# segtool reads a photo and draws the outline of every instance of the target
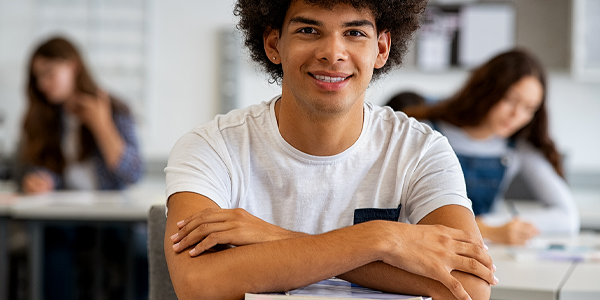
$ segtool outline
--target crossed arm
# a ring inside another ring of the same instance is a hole
[[[489,299],[489,283],[495,283],[491,258],[487,255],[470,210],[459,206],[449,205],[438,209],[427,216],[417,225],[383,221],[372,221],[317,235],[292,232],[263,221],[240,209],[234,210],[222,210],[208,198],[194,193],[178,193],[170,196],[165,241],[165,253],[175,291],[180,299],[242,299],[246,292],[254,293],[291,290],[334,276],[368,287],[394,292],[433,296],[434,299]],[[221,251],[212,251],[217,244],[229,244],[238,246]]]

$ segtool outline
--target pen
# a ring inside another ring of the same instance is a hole
[[[506,200],[505,202],[508,210],[513,218],[516,217],[518,217],[519,214],[515,206],[514,201],[510,200]]]

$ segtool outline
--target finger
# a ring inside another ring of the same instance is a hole
[[[221,232],[212,233],[208,236],[194,247],[194,248],[189,251],[190,256],[194,257],[199,255],[204,252],[218,245],[225,245],[232,244],[232,239],[233,235],[234,235],[232,231],[223,231]]]
[[[210,235],[219,232],[224,232],[230,230],[235,227],[228,223],[206,223],[201,225],[195,229],[191,231],[184,236],[178,233],[174,240],[175,244],[174,247],[175,251],[179,252],[191,246],[200,242]]]
[[[452,239],[462,242],[469,243],[480,246],[481,248],[485,248],[485,245],[483,239],[479,236],[462,230],[451,228],[446,227],[447,233]]]
[[[217,211],[217,209],[209,208],[208,208],[190,216],[185,219],[178,222],[177,225],[180,228],[188,224],[192,221],[199,218],[202,218],[203,215],[209,214],[213,213]]]
[[[42,186],[44,182],[37,174],[33,174],[29,176],[28,177],[24,183],[24,188],[27,192],[32,193],[36,193],[40,191]]]
[[[527,223],[527,232],[529,236],[530,237],[531,237],[535,236],[539,234],[539,232],[536,226],[532,225],[534,224]]]
[[[458,256],[455,262],[456,264],[453,269],[467,273],[472,274],[486,281],[490,284],[494,285],[496,283],[496,279],[493,273],[493,267],[488,268],[475,259],[462,256]]]
[[[39,172],[39,178],[44,182],[44,186],[48,188],[49,189],[53,187],[53,179],[51,175],[49,173],[45,172]]]
[[[200,243],[199,243],[193,248],[188,252],[190,256],[195,257],[216,246],[217,244],[216,242],[212,241],[204,241],[204,240]]]
[[[443,273],[442,278],[438,280],[459,300],[472,300],[458,279],[457,279],[449,273]]]
[[[482,246],[462,242],[458,243],[456,253],[464,257],[471,258],[475,259],[486,267],[491,270],[493,269],[493,261],[489,254],[488,254],[486,249],[481,247]]]
[[[34,181],[30,178],[27,178],[23,183],[23,191],[26,193],[34,193],[35,191],[35,184],[31,181]]]
[[[207,223],[211,223],[224,222],[230,220],[234,218],[234,215],[230,212],[233,210],[227,209],[213,208],[209,208],[203,210],[198,213],[191,216],[177,223],[177,224],[180,229],[189,224],[198,223],[196,224]]]

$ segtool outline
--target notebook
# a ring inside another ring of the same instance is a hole
[[[308,300],[331,299],[360,299],[364,300],[375,299],[418,300],[431,300],[431,298],[418,296],[387,293],[358,286],[337,278],[332,278],[301,288],[283,293],[278,293],[256,294],[246,293],[245,300]]]

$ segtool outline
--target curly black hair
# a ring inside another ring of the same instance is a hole
[[[303,0],[299,0],[309,4],[330,9],[337,4],[347,4],[359,9],[368,8],[373,12],[378,32],[389,30],[392,38],[389,57],[385,65],[379,69],[374,69],[373,80],[402,63],[402,59],[414,31],[419,28],[420,17],[426,6],[428,0]],[[283,70],[281,65],[272,63],[265,53],[263,38],[268,29],[281,30],[285,16],[292,0],[240,0],[235,4],[234,14],[240,18],[237,28],[243,32],[245,44],[248,48],[252,59],[256,62],[270,75],[273,82],[281,83],[283,76]]]

